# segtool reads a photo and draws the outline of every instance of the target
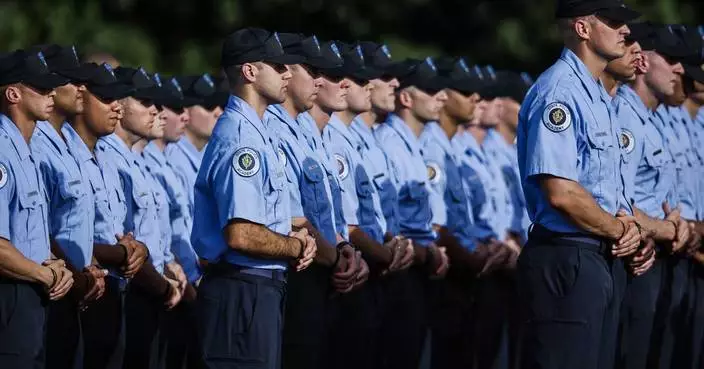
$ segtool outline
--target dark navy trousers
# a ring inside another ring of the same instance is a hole
[[[43,369],[45,361],[45,340],[47,307],[48,299],[42,287],[38,285],[6,278],[0,278],[0,368],[25,369]]]

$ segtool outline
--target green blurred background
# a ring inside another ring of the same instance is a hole
[[[472,63],[492,64],[496,67],[539,73],[551,63],[560,51],[553,17],[555,0],[503,0],[483,1],[461,0],[47,0],[0,0],[0,46],[4,51],[41,43],[75,44],[81,53],[102,52],[112,53],[125,65],[141,65],[151,71],[166,73],[217,73],[222,38],[239,27],[257,26],[282,32],[316,33],[320,39],[384,41],[390,46],[395,59],[412,56],[441,55],[463,55]],[[666,23],[698,24],[701,20],[697,15],[704,14],[704,0],[626,0],[630,5],[646,14],[646,19]]]

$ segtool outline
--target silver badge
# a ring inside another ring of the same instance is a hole
[[[431,57],[426,57],[425,62],[433,71],[437,71],[437,69]]]
[[[285,153],[282,148],[277,148],[277,155],[280,162],[284,168],[287,164],[287,157]]]
[[[43,66],[47,66],[47,64],[44,56],[42,52],[38,52],[37,55],[38,58]]]
[[[620,145],[626,154],[630,154],[634,150],[635,146],[635,138],[631,131],[625,129],[621,131],[620,140]]]
[[[173,77],[170,81],[170,82],[175,89],[180,93],[182,93],[182,89],[180,85],[176,79],[174,78]]]
[[[438,164],[433,162],[429,162],[426,164],[428,179],[431,184],[438,184],[442,178],[442,172]]]
[[[360,45],[357,45],[355,48],[355,49],[360,60],[364,61],[364,58],[362,49]]]
[[[214,83],[211,78],[209,74],[205,73],[202,77],[206,82],[209,86],[214,88]]]
[[[465,58],[460,58],[458,63],[460,67],[465,73],[469,73],[470,72],[469,68],[464,59]]]
[[[238,174],[243,177],[250,177],[258,173],[261,165],[259,153],[255,150],[249,147],[245,147],[236,151],[233,157],[233,167]]]
[[[571,124],[571,114],[568,108],[564,104],[557,102],[555,102],[548,105],[545,109],[543,115],[543,124],[550,130],[554,132],[561,132],[569,128]]]
[[[387,45],[382,45],[381,49],[385,56],[389,59],[393,58],[392,57],[389,49]]]
[[[312,38],[314,45],[316,48],[319,53],[321,50],[320,44],[318,39],[317,36],[313,35]]]
[[[337,165],[338,173],[338,178],[342,180],[348,177],[349,173],[349,166],[346,159],[341,155],[339,154],[335,154],[333,155],[334,157]]]
[[[337,46],[334,42],[331,42],[331,46],[330,46],[332,51],[334,52],[337,57],[337,58],[341,58],[341,55],[339,50]]]
[[[0,163],[0,189],[5,188],[3,187],[7,184],[8,178],[8,173],[6,167],[5,168],[4,164]]]

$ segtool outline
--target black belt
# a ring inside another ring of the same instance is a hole
[[[283,270],[274,270],[245,267],[221,261],[217,263],[208,265],[205,269],[203,273],[220,276],[248,275],[262,277],[281,282],[286,282],[287,272]]]
[[[587,234],[574,232],[575,233],[554,232],[538,224],[533,224],[533,225],[529,233],[529,239],[537,241],[540,243],[554,243],[558,242],[563,243],[568,243],[581,248],[589,249],[603,255],[611,255],[611,251],[613,242],[601,237]]]

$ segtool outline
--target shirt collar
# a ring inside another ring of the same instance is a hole
[[[364,145],[367,149],[371,147],[370,142],[374,142],[370,140],[375,140],[372,129],[366,125],[362,118],[358,116],[354,120],[350,127],[352,131],[358,134],[360,138],[360,144]]]
[[[114,148],[122,157],[131,162],[135,161],[136,156],[127,146],[125,142],[119,137],[114,133],[109,135],[102,138],[101,139],[104,143]]]
[[[425,128],[423,133],[435,138],[438,139],[441,146],[444,151],[448,154],[452,154],[454,151],[451,143],[445,132],[442,128],[438,123],[433,121],[426,124]]]
[[[292,133],[296,139],[300,139],[299,134],[302,134],[300,125],[288,112],[283,106],[282,104],[277,104],[275,105],[270,105],[267,109],[267,113],[265,113],[265,119],[267,120],[267,124],[269,126],[268,119],[277,119],[287,126]]]
[[[57,151],[62,152],[68,151],[68,147],[65,142],[51,124],[47,121],[38,121],[35,131],[35,134],[39,132],[43,134],[49,139],[56,149]]]
[[[154,141],[150,141],[146,146],[143,151],[143,155],[148,155],[154,159],[158,164],[158,165],[163,167],[167,165],[167,160],[165,154],[159,148]]]
[[[388,125],[397,132],[406,144],[409,150],[413,152],[418,145],[417,140],[415,136],[410,128],[398,115],[394,114],[389,114],[386,124],[390,124]]]
[[[81,163],[94,159],[93,153],[91,153],[88,147],[82,139],[70,124],[64,124],[62,128],[62,132],[66,140],[66,144],[71,150],[71,152],[77,160]]]
[[[0,114],[0,127],[9,137],[15,149],[21,160],[24,160],[31,156],[31,152],[30,148],[21,133],[19,129],[9,117],[3,114]]]
[[[598,81],[593,76],[589,71],[584,63],[579,59],[575,53],[567,48],[564,48],[560,57],[560,59],[573,69],[573,70],[582,83],[593,102],[598,101],[596,100],[604,97],[605,101],[609,101],[604,94],[606,93],[604,89]]]
[[[349,143],[356,151],[358,148],[358,141],[354,138],[353,133],[349,127],[345,125],[345,124],[336,114],[332,114],[330,120],[328,124],[329,129],[333,129],[339,132]]]
[[[649,121],[651,117],[651,113],[647,107],[642,100],[632,88],[626,85],[623,85],[618,88],[617,92],[617,96],[621,97],[635,112],[640,118],[642,123],[644,124]]]
[[[257,112],[244,100],[237,96],[230,95],[228,103],[225,110],[231,114],[237,114],[241,115],[251,123],[259,132],[263,137],[269,137],[269,136],[263,121],[257,114]]]
[[[185,135],[179,141],[175,143],[183,151],[194,166],[199,167],[200,163],[202,159],[203,152],[198,150],[190,141]]]

